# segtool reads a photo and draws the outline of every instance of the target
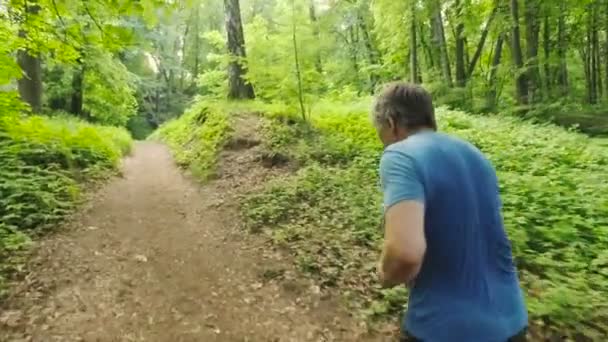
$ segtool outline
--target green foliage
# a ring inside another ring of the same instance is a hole
[[[230,133],[230,120],[223,108],[209,104],[200,98],[180,117],[166,123],[150,136],[150,139],[159,139],[168,144],[174,154],[176,162],[183,167],[189,167],[198,178],[205,180],[213,174],[216,158],[219,151],[224,144]]]
[[[608,238],[608,186],[605,180],[608,154],[598,141],[549,125],[535,125],[515,119],[492,117],[476,117],[443,108],[437,110],[441,130],[469,140],[486,153],[496,166],[501,183],[505,222],[520,270],[533,323],[554,332],[564,332],[596,338],[606,333],[608,287],[606,249]],[[375,285],[374,270],[378,243],[383,235],[380,227],[381,203],[377,173],[378,159],[382,149],[367,116],[368,101],[347,105],[320,101],[312,118],[313,127],[303,128],[296,125],[286,125],[285,119],[275,118],[266,132],[266,147],[277,153],[287,154],[303,166],[293,177],[274,181],[262,192],[250,194],[243,204],[243,214],[252,229],[267,231],[276,242],[286,246],[295,256],[302,269],[314,275],[324,285],[336,285],[359,300],[367,315],[380,316],[400,310],[405,297],[381,291]]]
[[[137,102],[135,97],[134,76],[130,74],[124,65],[107,53],[99,53],[91,63],[90,70],[85,77],[85,88],[84,107],[85,111],[89,112],[92,120],[105,125],[126,126],[129,119],[137,113]]]
[[[93,125],[67,117],[59,117],[51,118],[39,116],[21,118],[15,117],[0,117],[0,261],[0,293],[3,285],[2,277],[17,266],[15,253],[27,245],[30,236],[52,227],[73,209],[81,193],[82,181],[103,176],[108,171],[118,167],[119,158],[130,151],[131,139],[128,133],[123,129]]]

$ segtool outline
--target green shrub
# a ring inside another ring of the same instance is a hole
[[[156,132],[151,135],[149,139],[159,139],[167,143],[171,150],[177,163],[183,167],[189,167],[196,176],[203,180],[212,175],[218,153],[228,137],[230,132],[230,122],[226,111],[220,106],[213,106],[202,100],[198,100],[180,117],[163,124]]]
[[[469,140],[487,154],[496,167],[501,183],[506,228],[512,241],[515,257],[519,266],[533,324],[554,332],[565,332],[571,336],[579,334],[595,340],[608,332],[608,200],[608,151],[599,141],[550,125],[535,125],[513,118],[473,116],[439,107],[437,111],[440,129]],[[338,285],[359,300],[368,314],[383,315],[400,309],[399,295],[376,287],[373,272],[382,232],[380,228],[381,202],[377,174],[378,160],[382,149],[367,116],[369,101],[348,105],[321,102],[315,108],[311,127],[287,126],[284,119],[274,119],[265,131],[267,148],[302,162],[304,167],[292,177],[275,181],[268,185],[265,191],[250,194],[243,203],[243,214],[251,228],[268,232],[277,243],[282,243],[292,251],[302,269],[313,274],[325,285]]]
[[[129,152],[131,147],[131,137],[124,129],[92,125],[69,117],[52,117],[32,116],[24,118],[12,117],[0,117],[0,293],[3,285],[3,277],[15,267],[15,252],[25,246],[31,236],[52,227],[73,210],[81,191],[80,181],[101,176],[118,166],[121,156]]]

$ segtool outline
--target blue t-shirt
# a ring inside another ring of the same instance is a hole
[[[384,210],[403,200],[414,200],[423,202],[425,206],[424,225],[427,248],[423,264],[411,291],[403,328],[418,339],[431,342],[455,341],[478,342],[504,342],[527,326],[527,313],[515,266],[513,260],[511,246],[503,226],[498,181],[493,165],[472,144],[448,135],[431,131],[423,131],[386,148],[380,163],[380,172],[384,196]]]

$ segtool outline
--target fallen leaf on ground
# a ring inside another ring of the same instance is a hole
[[[135,260],[140,262],[144,262],[144,263],[148,261],[147,257],[144,255],[135,255]]]

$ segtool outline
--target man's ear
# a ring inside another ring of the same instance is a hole
[[[389,118],[387,120],[388,127],[391,132],[395,132],[396,128],[396,126],[395,122],[393,118],[389,116]]]

